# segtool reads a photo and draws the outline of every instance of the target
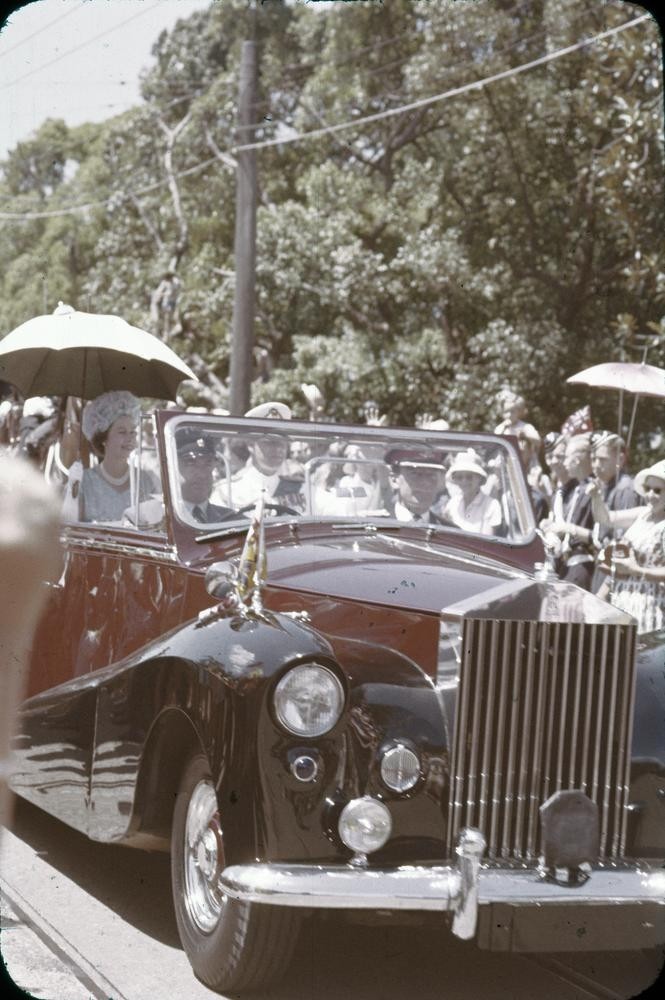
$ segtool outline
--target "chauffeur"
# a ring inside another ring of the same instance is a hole
[[[394,516],[401,521],[420,521],[433,524],[449,523],[436,513],[444,487],[444,470],[440,457],[436,454],[405,449],[393,449],[386,454],[386,460],[392,467],[395,478],[396,494],[394,504]]]
[[[213,469],[216,463],[216,454],[213,440],[209,435],[203,434],[195,428],[186,428],[176,433],[176,446],[182,499],[184,508],[193,520],[205,523],[216,523],[234,512],[231,508],[209,502],[213,484]]]

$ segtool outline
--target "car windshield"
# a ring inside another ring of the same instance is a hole
[[[530,500],[517,452],[497,436],[301,423],[273,420],[250,421],[187,415],[170,419],[164,427],[171,493],[177,518],[190,526],[224,527],[248,521],[261,495],[265,500],[265,518],[291,518],[356,522],[408,523],[496,537],[512,543],[527,540],[535,528]]]

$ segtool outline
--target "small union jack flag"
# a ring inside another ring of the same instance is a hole
[[[590,432],[594,429],[591,415],[590,406],[586,405],[567,417],[561,428],[561,433],[566,436],[572,436],[578,434]]]
[[[247,604],[250,600],[255,609],[260,609],[260,594],[267,575],[267,563],[265,547],[263,518],[264,504],[263,492],[256,504],[240,558],[238,567],[237,588],[239,597]]]

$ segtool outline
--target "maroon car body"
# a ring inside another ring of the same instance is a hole
[[[211,417],[171,411],[158,414],[155,453],[144,447],[140,458],[161,472],[162,488],[148,515],[138,507],[120,524],[70,524],[64,528],[64,564],[35,637],[28,698],[21,716],[14,789],[21,795],[96,840],[171,852],[176,914],[181,937],[196,974],[213,988],[243,990],[275,978],[290,960],[300,914],[315,908],[443,912],[457,935],[494,950],[651,947],[663,942],[664,842],[662,818],[665,760],[662,634],[637,646],[633,619],[548,573],[535,525],[515,443],[492,436]],[[446,503],[456,495],[449,465],[469,448],[488,472],[502,521],[490,535],[464,530],[448,519]],[[214,500],[232,511],[213,524],[197,524],[183,498],[177,443],[183,430],[215,445]],[[281,435],[290,450],[280,484],[259,521],[238,502],[257,439]],[[421,521],[399,519],[394,500],[399,467],[410,459],[436,477],[438,516]],[[267,553],[267,575],[262,580],[261,545]]]

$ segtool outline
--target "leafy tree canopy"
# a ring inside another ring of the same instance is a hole
[[[609,358],[639,359],[645,333],[654,339],[647,360],[664,365],[663,132],[661,51],[657,27],[652,19],[521,71],[522,66],[626,23],[644,11],[617,0],[452,0],[339,4],[318,11],[314,4],[226,0],[179,22],[155,41],[152,65],[142,78],[142,104],[100,125],[70,129],[63,121],[48,121],[1,164],[0,211],[23,219],[0,218],[0,331],[66,300],[83,309],[116,312],[164,337],[218,389],[228,377],[234,282],[234,227],[236,116],[241,42],[252,36],[258,41],[260,72],[255,138],[279,139],[358,119],[359,125],[258,151],[259,183],[256,338],[263,357],[252,392],[256,401],[278,396],[305,414],[301,382],[319,385],[332,418],[359,420],[363,402],[371,397],[394,423],[410,424],[424,411],[446,417],[456,429],[494,427],[497,392],[508,385],[528,398],[531,417],[542,431],[559,426],[570,411],[590,401],[598,426],[616,422],[616,395],[566,386],[567,375]],[[665,428],[660,405],[640,403],[638,432]],[[498,79],[458,94],[459,89],[498,75]]]

